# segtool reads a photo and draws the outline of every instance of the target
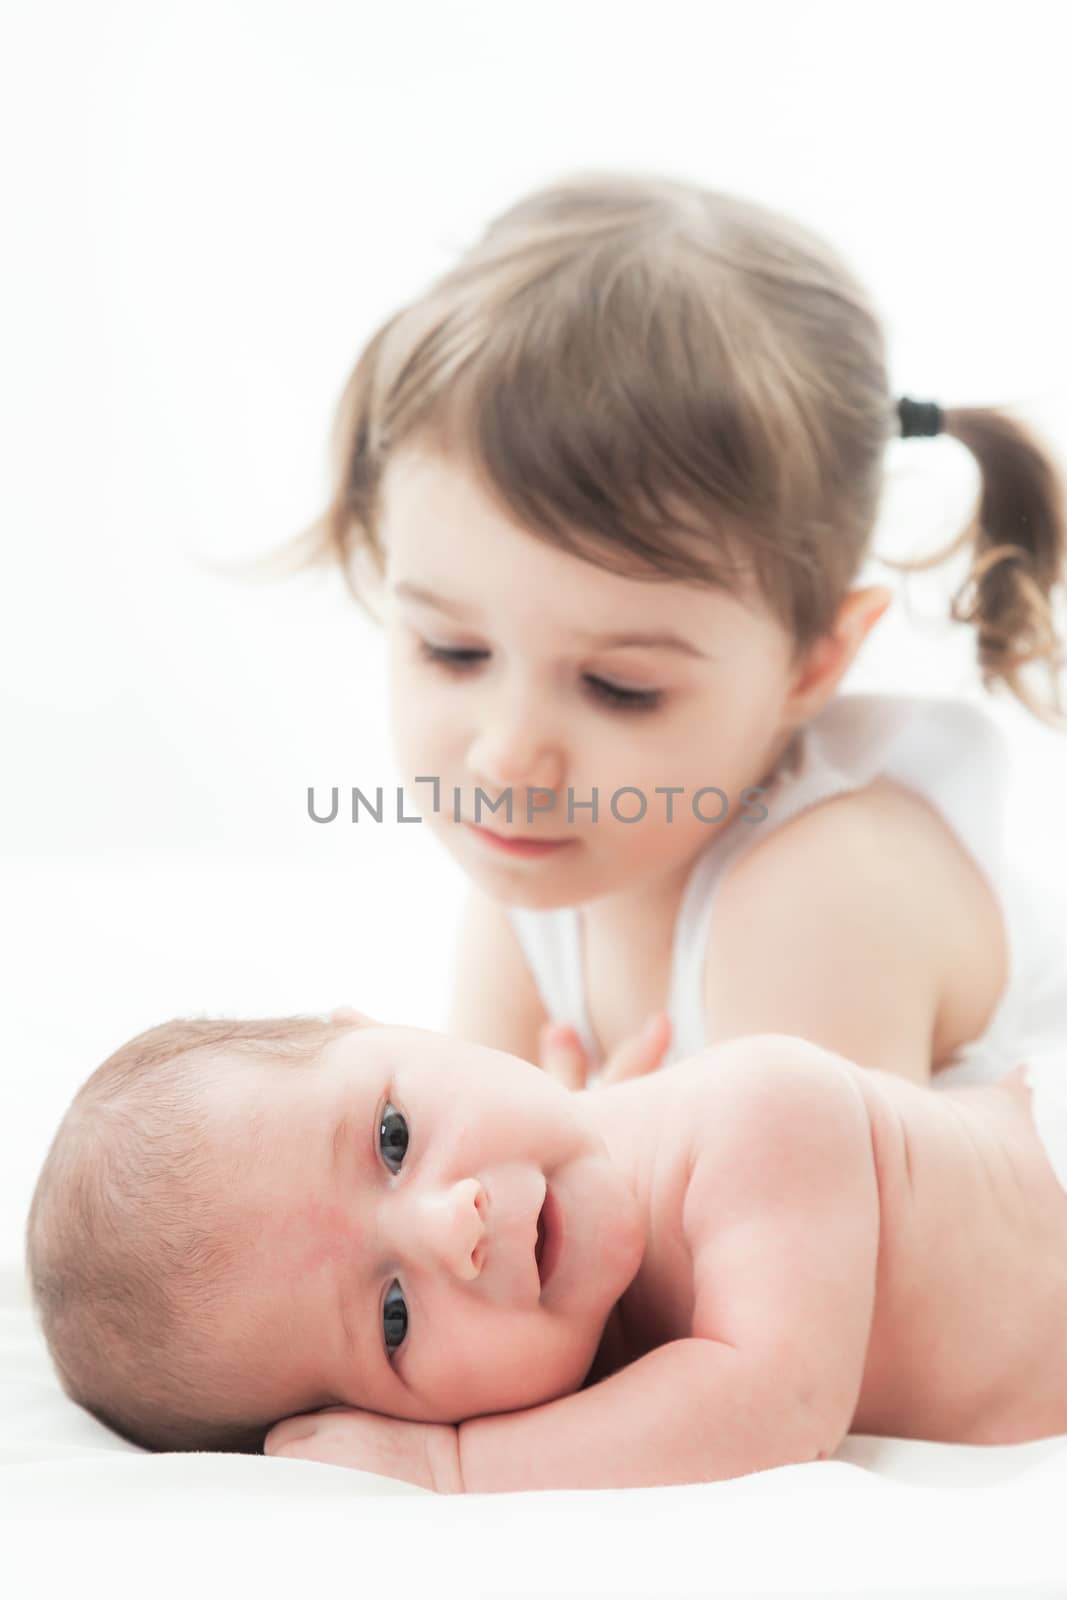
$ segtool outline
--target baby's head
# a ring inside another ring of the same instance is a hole
[[[347,1013],[329,1021],[298,1018],[255,1022],[178,1021],[155,1028],[124,1045],[82,1086],[54,1138],[36,1187],[27,1225],[27,1262],[34,1297],[61,1382],[70,1396],[131,1441],[153,1449],[258,1450],[268,1429],[284,1416],[338,1403],[429,1422],[534,1405],[578,1388],[590,1368],[610,1313],[639,1267],[644,1235],[631,1184],[598,1132],[588,1105],[526,1061],[419,1029],[379,1025]]]

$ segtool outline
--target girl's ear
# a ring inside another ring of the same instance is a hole
[[[894,597],[892,589],[881,584],[851,590],[840,603],[832,630],[811,646],[792,686],[789,709],[793,716],[805,719],[817,713],[828,701],[857,655],[865,639],[890,606]]]

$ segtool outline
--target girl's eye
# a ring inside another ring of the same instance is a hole
[[[407,1332],[408,1316],[406,1304],[398,1282],[394,1280],[390,1286],[383,1305],[383,1328],[386,1353],[390,1358],[403,1342]]]
[[[379,1146],[383,1159],[391,1172],[398,1171],[406,1153],[408,1142],[408,1132],[406,1120],[388,1101],[382,1113],[379,1129]]]
[[[435,646],[426,641],[420,641],[420,655],[429,662],[449,668],[461,669],[487,656],[488,652],[475,649],[451,649]]]
[[[586,680],[607,702],[626,709],[645,710],[652,710],[658,705],[661,697],[661,690],[632,690],[608,683],[607,681],[590,677]]]
[[[586,681],[595,695],[614,708],[629,710],[654,710],[660,702],[662,691],[628,689],[587,674]],[[420,645],[420,652],[424,659],[459,674],[488,656],[488,651],[473,649],[450,649],[433,645],[423,640]]]

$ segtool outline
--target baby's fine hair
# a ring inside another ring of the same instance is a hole
[[[221,1169],[210,1139],[212,1118],[207,1086],[245,1064],[310,1066],[340,1026],[334,1021],[295,1017],[260,1021],[176,1020],[151,1029],[123,1045],[81,1086],[54,1137],[37,1182],[26,1224],[26,1262],[32,1297],[57,1374],[67,1395],[127,1440],[151,1450],[260,1451],[267,1431],[279,1418],[257,1410],[247,1360],[218,1337],[216,1322],[239,1280],[241,1242],[221,1222],[230,1185],[240,1186],[238,1163]]]
[[[681,580],[736,590],[738,574],[751,570],[763,601],[792,637],[796,658],[827,631],[869,552],[883,491],[885,447],[901,426],[888,381],[882,327],[865,290],[826,241],[781,214],[739,197],[660,177],[596,172],[571,176],[531,193],[498,216],[458,262],[372,334],[341,397],[335,428],[335,478],[327,511],[292,547],[299,562],[338,561],[360,603],[385,566],[379,526],[383,472],[401,448],[429,449],[462,462],[506,515],[549,544],[629,576]],[[977,462],[981,486],[973,518],[957,539],[933,557],[884,563],[899,571],[925,570],[970,544],[970,571],[952,601],[951,617],[974,625],[981,678],[987,690],[1003,683],[1041,720],[1064,726],[1054,591],[1067,577],[1067,502],[1061,470],[1031,429],[998,408],[942,408],[942,429],[966,446]],[[1048,669],[1052,703],[1037,699],[1022,674],[1033,662]]]

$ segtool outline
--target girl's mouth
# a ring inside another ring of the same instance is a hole
[[[514,856],[525,857],[538,857],[552,853],[574,842],[568,839],[542,840],[531,838],[509,838],[498,835],[479,825],[468,823],[470,830],[489,848]]]

